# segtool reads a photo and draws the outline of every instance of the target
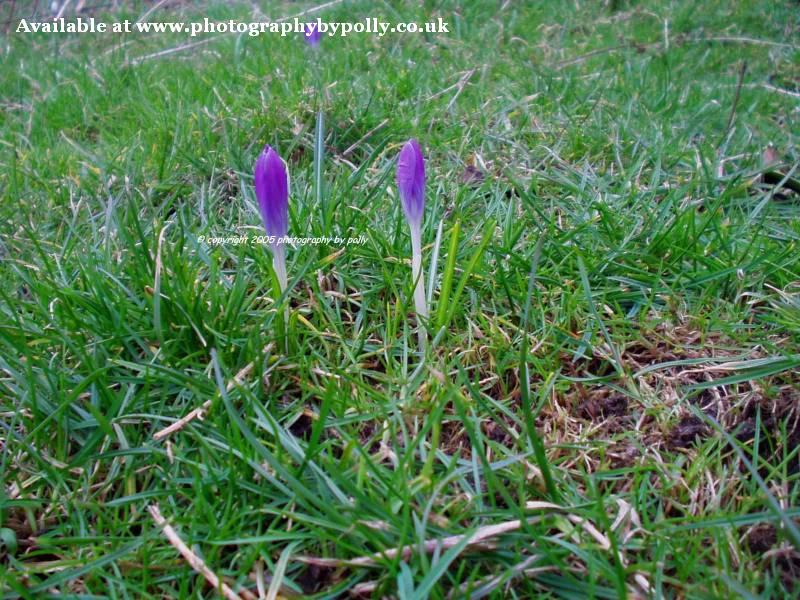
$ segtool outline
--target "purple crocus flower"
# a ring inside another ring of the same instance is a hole
[[[409,223],[421,224],[422,216],[424,209],[425,171],[424,159],[419,145],[416,139],[411,139],[405,144],[400,153],[398,160],[396,177],[403,208]]]
[[[287,276],[285,262],[285,249],[282,238],[288,233],[288,209],[289,181],[285,165],[283,161],[274,149],[266,145],[256,161],[254,172],[255,191],[267,236],[274,239],[270,242],[273,259],[273,263],[282,291],[286,290],[287,282]]]
[[[397,185],[403,209],[411,230],[412,252],[412,273],[414,280],[414,292],[415,306],[418,317],[427,318],[428,313],[423,284],[424,277],[422,265],[421,244],[421,229],[425,198],[425,170],[424,159],[419,144],[415,139],[411,139],[404,146],[399,155],[396,174]]]
[[[315,47],[320,43],[321,35],[317,24],[313,24],[310,26],[306,25],[305,36],[305,40],[310,46]]]

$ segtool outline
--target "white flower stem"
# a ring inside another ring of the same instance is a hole
[[[274,244],[272,247],[273,265],[280,287],[281,293],[285,293],[288,283],[285,259],[285,247],[281,244]]]
[[[421,232],[419,224],[411,224],[412,258],[412,274],[414,282],[414,293],[415,309],[417,314],[418,326],[418,333],[421,349],[424,349],[426,337],[427,337],[422,319],[427,319],[428,312],[424,288],[424,276],[422,264],[421,239]]]
[[[272,244],[273,265],[280,288],[281,295],[285,293],[287,288],[288,282],[285,258],[285,246],[281,244]],[[287,330],[289,319],[289,305],[287,299],[283,313],[283,324],[280,329],[283,333],[279,334],[283,339],[282,344],[288,353],[288,339]]]

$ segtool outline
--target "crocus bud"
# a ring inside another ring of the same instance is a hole
[[[312,26],[306,26],[305,31],[305,40],[310,46],[314,47],[318,46],[321,38],[321,34],[317,24],[313,24]]]
[[[424,209],[425,175],[424,159],[418,143],[415,139],[411,139],[404,146],[399,155],[396,174],[397,185],[403,209],[410,227],[412,246],[412,273],[414,280],[414,295],[416,312],[418,317],[427,318],[428,314],[427,305],[424,292],[421,246],[421,226]]]
[[[282,290],[286,289],[287,279],[285,264],[285,252],[282,238],[288,233],[288,209],[289,181],[285,165],[283,161],[274,149],[267,145],[257,159],[254,171],[255,191],[267,236],[272,237],[271,246],[274,267]]]
[[[417,140],[411,139],[403,147],[399,156],[396,175],[397,184],[404,212],[410,224],[420,226],[424,209],[425,173],[424,159]]]

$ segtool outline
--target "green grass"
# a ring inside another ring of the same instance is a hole
[[[330,22],[373,16],[395,21],[449,20],[452,34],[324,39],[316,54],[297,38],[233,36],[135,65],[129,61],[187,41],[179,36],[6,36],[0,56],[0,259],[0,591],[11,598],[57,594],[109,598],[213,597],[217,595],[174,549],[147,510],[154,503],[190,548],[233,588],[258,594],[256,572],[281,595],[435,597],[647,597],[779,597],[799,594],[800,202],[756,186],[763,148],[773,142],[788,172],[799,165],[800,17],[795,2],[468,2],[380,3],[352,0],[323,12]],[[366,244],[288,249],[290,292],[276,301],[266,246],[209,246],[197,237],[261,233],[252,184],[252,164],[266,142],[287,158],[292,178],[290,234],[368,238]],[[423,264],[434,280],[428,347],[420,356],[412,311],[409,237],[394,187],[394,158],[409,136],[418,137],[429,162]],[[317,198],[314,161],[316,113],[325,112],[324,195]],[[251,3],[212,4],[201,15],[252,20]],[[209,400],[208,413],[163,440],[152,435]],[[263,8],[273,19],[310,7],[286,2]],[[308,564],[307,558],[348,561],[375,554],[374,565]],[[160,10],[152,20],[176,20],[189,9]],[[478,183],[464,183],[467,164],[484,174]],[[508,528],[477,545],[490,526]],[[445,547],[424,542],[455,536]],[[289,306],[284,336],[277,327]]]

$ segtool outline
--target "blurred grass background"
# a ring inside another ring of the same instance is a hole
[[[800,226],[797,194],[762,182],[765,162],[786,181],[797,176],[800,108],[800,15],[795,2],[470,2],[453,0],[395,3],[349,0],[321,10],[323,20],[448,21],[452,33],[324,38],[316,51],[296,37],[229,35],[181,50],[192,39],[178,35],[80,36],[6,34],[0,57],[0,473],[0,587],[7,596],[210,597],[217,595],[172,547],[146,508],[155,505],[193,551],[239,595],[446,597],[780,597],[798,594],[798,442],[800,438]],[[291,292],[276,302],[272,296],[269,252],[262,245],[210,246],[197,236],[259,235],[261,227],[252,188],[252,163],[267,142],[287,160],[292,177],[290,235],[367,237],[367,244],[289,249]],[[408,137],[418,137],[428,160],[425,267],[435,280],[427,354],[419,356],[411,313],[410,243],[394,188],[394,158]],[[165,3],[149,20],[276,19],[314,8],[312,3]],[[318,109],[325,113],[325,220],[313,187],[314,125]],[[91,14],[106,20],[138,19],[154,4],[122,3]],[[152,435],[208,401],[205,417],[160,440]],[[274,333],[285,306],[290,307],[286,347]],[[361,564],[339,563],[384,552]]]

